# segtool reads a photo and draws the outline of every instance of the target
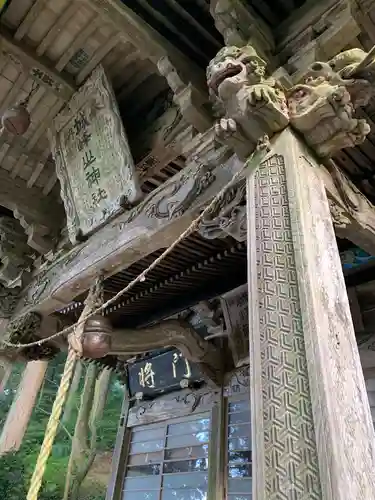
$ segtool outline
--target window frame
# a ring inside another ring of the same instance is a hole
[[[217,458],[217,449],[214,447],[217,442],[218,426],[221,422],[217,420],[217,408],[220,404],[214,404],[212,409],[186,415],[179,417],[173,417],[169,419],[164,419],[157,422],[135,426],[126,429],[124,442],[126,442],[127,453],[123,465],[123,473],[121,476],[121,486],[119,489],[119,500],[124,498],[124,485],[131,455],[130,452],[130,446],[132,442],[132,432],[139,430],[146,429],[150,431],[164,426],[163,440],[164,444],[163,449],[163,457],[160,462],[159,487],[159,495],[158,500],[161,500],[163,489],[163,477],[167,474],[163,473],[164,463],[172,462],[169,460],[165,460],[165,453],[168,449],[166,445],[167,444],[168,430],[169,426],[175,424],[192,422],[204,418],[210,418],[210,437],[208,443],[208,466],[207,473],[208,479],[207,500],[218,500],[217,489],[216,467],[212,466],[215,462],[214,458]]]

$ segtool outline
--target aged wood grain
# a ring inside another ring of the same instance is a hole
[[[275,142],[270,156],[249,179],[248,215],[250,351],[254,466],[253,495],[258,499],[316,499],[337,500],[375,498],[375,438],[347,295],[325,190],[319,175],[319,165],[290,130],[285,130]]]

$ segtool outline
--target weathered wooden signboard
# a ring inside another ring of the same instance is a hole
[[[74,95],[69,103],[55,119],[50,130],[51,149],[56,163],[56,172],[61,185],[61,192],[65,207],[70,238],[73,242],[92,232],[114,215],[124,206],[131,205],[140,199],[141,193],[133,159],[117,105],[115,95],[102,67],[98,66],[83,86]]]
[[[129,369],[129,390],[132,397],[137,393],[142,393],[147,397],[154,397],[162,393],[173,391],[181,388],[181,381],[197,382],[204,379],[195,364],[188,361],[178,350],[174,349],[139,362],[134,363]]]
[[[249,342],[248,319],[248,293],[247,284],[239,287],[225,294],[221,297],[221,301],[228,337],[228,341],[234,358],[235,366],[238,367],[249,363]]]

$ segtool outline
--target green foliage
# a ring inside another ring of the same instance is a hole
[[[49,365],[44,384],[42,388],[20,451],[0,458],[0,499],[13,500],[19,500],[25,498],[43,439],[47,423],[64,367],[65,355],[58,355]],[[76,401],[69,422],[65,422],[65,427],[60,426],[44,477],[44,481],[39,500],[61,500],[63,496],[65,478],[71,447],[71,438],[73,434],[79,406],[80,390],[75,395]],[[117,380],[113,378],[102,420],[98,430],[98,452],[113,452],[123,395],[123,389]],[[0,397],[0,429],[4,423],[21,378],[24,365],[20,364],[15,366],[10,380],[5,391]],[[83,486],[80,500],[105,500],[106,485],[95,483],[95,477],[89,476]]]

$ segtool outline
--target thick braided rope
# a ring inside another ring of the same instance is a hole
[[[41,487],[48,459],[51,453],[53,445],[57,432],[61,416],[65,403],[76,364],[77,360],[82,352],[82,347],[81,343],[84,330],[84,322],[90,315],[97,304],[100,292],[100,280],[97,280],[95,284],[91,287],[89,294],[85,302],[85,306],[80,318],[81,321],[69,337],[70,346],[63,373],[61,380],[53,406],[50,418],[48,422],[44,438],[28,491],[27,500],[37,500],[39,491]]]
[[[69,349],[67,359],[65,364],[64,371],[53,406],[50,418],[48,422],[45,435],[34,471],[31,481],[27,497],[27,500],[37,500],[39,491],[41,486],[48,459],[50,455],[59,424],[62,412],[65,402],[78,356],[73,349]]]

